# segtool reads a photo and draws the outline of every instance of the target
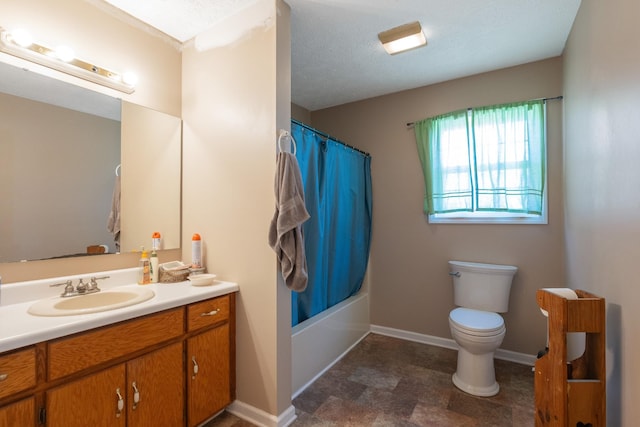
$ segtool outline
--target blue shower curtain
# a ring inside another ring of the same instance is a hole
[[[306,290],[300,293],[292,292],[292,322],[293,326],[356,294],[361,288],[368,261],[371,235],[372,213],[372,203],[370,165],[371,157],[325,137],[296,122],[292,122],[292,134],[297,144],[296,157],[300,167],[305,194],[306,207],[311,217],[302,225],[309,278]]]

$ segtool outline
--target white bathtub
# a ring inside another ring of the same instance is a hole
[[[292,330],[292,399],[298,396],[309,385],[337,361],[370,332],[370,325],[368,292],[363,289],[360,293],[297,325]]]

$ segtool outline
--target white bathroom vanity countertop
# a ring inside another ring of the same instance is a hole
[[[212,286],[194,286],[188,281],[173,283],[156,283],[145,285],[136,285],[137,269],[134,268],[49,279],[9,284],[3,284],[0,295],[0,353],[37,343],[150,314],[196,302],[239,291],[239,286],[235,283],[216,280]],[[147,301],[130,306],[96,313],[65,316],[38,316],[28,313],[29,306],[41,299],[59,296],[65,286],[49,287],[54,283],[60,283],[70,279],[76,285],[80,277],[87,283],[92,276],[98,277],[109,276],[108,279],[98,281],[99,287],[104,290],[122,286],[141,286],[153,290],[155,296]]]

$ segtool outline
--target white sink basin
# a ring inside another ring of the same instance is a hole
[[[70,297],[58,297],[39,300],[29,307],[28,313],[38,316],[67,316],[93,313],[111,310],[138,304],[153,298],[155,294],[151,289],[143,287],[127,287],[125,288],[116,288],[86,295]]]

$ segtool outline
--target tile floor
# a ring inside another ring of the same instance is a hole
[[[298,416],[291,427],[332,427],[361,426],[381,427],[452,426],[458,427],[467,426],[487,427],[494,426],[510,426],[521,427],[534,425],[534,404],[533,373],[530,366],[496,360],[496,375],[501,388],[498,395],[488,398],[474,397],[459,390],[450,382],[456,366],[456,351],[375,334],[370,334],[293,401]],[[205,427],[249,427],[253,425],[224,412]]]

